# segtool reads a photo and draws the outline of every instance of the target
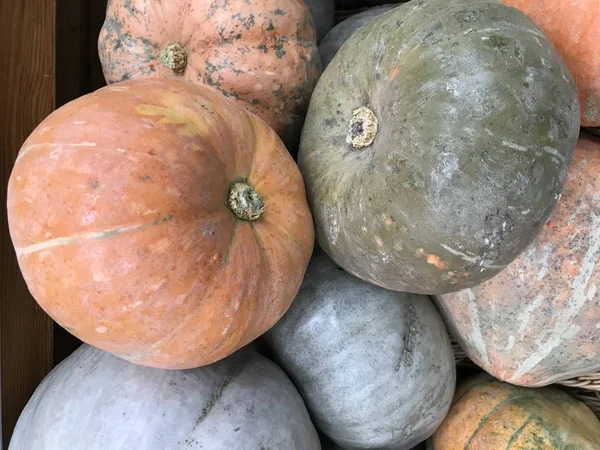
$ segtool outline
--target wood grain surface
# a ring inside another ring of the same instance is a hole
[[[38,306],[29,293],[21,276],[9,235],[6,214],[6,187],[18,150],[31,131],[54,109],[54,72],[55,0],[31,0],[29,1],[0,1],[0,112],[0,147],[1,151],[0,168],[0,187],[3,204],[0,227],[0,350],[3,444],[6,448],[18,416],[35,388],[52,367],[53,342],[52,335],[52,321]]]

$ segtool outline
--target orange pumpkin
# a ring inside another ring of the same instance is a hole
[[[310,97],[320,73],[320,59],[317,46],[315,26],[310,12],[302,0],[230,0],[224,1],[190,0],[151,1],[147,0],[111,0],[108,5],[105,22],[99,37],[98,47],[105,78],[110,83],[141,77],[177,78],[214,87],[227,96],[238,100],[248,109],[263,119],[277,131],[291,150],[296,146]]]
[[[501,0],[507,4],[517,8],[529,16],[545,33],[553,43],[567,64],[578,86],[581,109],[581,124],[585,127],[600,126],[600,2],[596,0],[579,0],[575,1],[559,0]]]
[[[286,312],[300,285],[313,248],[314,232],[300,172],[275,132],[261,120],[214,90],[175,80],[145,79],[113,84],[70,103],[51,114],[30,136],[19,153],[8,185],[8,216],[11,235],[24,278],[34,298],[61,325],[84,341],[135,363],[162,368],[192,368],[221,359],[265,332]]]
[[[579,140],[562,194],[551,216],[529,247],[505,269],[491,279],[471,289],[439,296],[438,305],[452,331],[470,358],[495,377],[514,384],[529,386],[541,386],[600,370],[600,310],[598,306],[599,297],[597,287],[600,283],[600,146],[600,139],[582,134]],[[530,216],[531,211],[517,211],[525,216]]]
[[[552,387],[533,389],[514,386],[494,379],[486,374],[479,374],[461,385],[456,391],[452,406],[444,421],[428,443],[428,450],[495,450],[499,449],[514,450],[598,450],[600,446],[600,423],[592,411],[584,404],[572,398],[564,392]]]

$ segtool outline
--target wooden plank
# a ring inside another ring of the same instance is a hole
[[[106,85],[98,54],[97,45],[99,33],[103,25],[106,13],[107,0],[89,0],[90,4],[89,17],[90,17],[89,28],[90,33],[89,38],[89,50],[90,80],[90,88],[92,91],[100,88]]]
[[[6,199],[6,187],[18,150],[31,131],[54,109],[54,53],[55,31],[55,0],[30,0],[24,1],[0,1],[0,122],[3,129],[0,135],[0,181],[1,197],[4,204]],[[29,293],[21,276],[9,235],[6,214],[3,212],[0,224],[0,272],[2,280],[0,284],[0,353],[3,443],[6,448],[15,424],[22,409],[41,380],[52,369],[52,321],[37,305]]]

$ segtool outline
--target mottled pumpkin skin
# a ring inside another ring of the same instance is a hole
[[[355,31],[367,23],[373,18],[394,8],[397,5],[385,5],[387,6],[374,7],[354,15],[341,22],[331,29],[324,38],[320,41],[319,48],[323,68],[326,68],[329,63],[333,58],[339,49],[352,35]]]
[[[471,359],[497,378],[519,385],[539,386],[600,370],[600,296],[597,292],[600,281],[600,140],[582,134],[571,165],[564,190],[555,210],[534,241],[524,253],[494,278],[472,289],[441,296],[437,299],[441,309],[455,336]]]
[[[315,252],[298,295],[284,317],[263,337],[273,352],[273,358],[289,374],[305,400],[315,426],[342,447],[348,449],[408,450],[428,438],[440,424],[449,409],[455,388],[456,372],[451,346],[442,320],[431,301],[425,296],[396,292],[379,288],[354,277],[335,264],[322,252]]]
[[[457,389],[452,408],[442,424],[428,444],[428,450],[494,450],[498,449],[521,450],[596,450],[600,447],[600,421],[587,406],[555,388],[528,389],[500,382],[485,374],[480,374],[468,380]]]
[[[282,138],[291,151],[295,152],[307,106],[313,89],[320,74],[320,58],[318,54],[315,27],[310,13],[302,0],[173,0],[166,2],[158,2],[154,0],[111,0],[108,5],[105,22],[99,37],[98,47],[105,78],[110,83],[141,77],[176,78],[213,87],[237,101],[267,122]],[[182,73],[176,73],[159,61],[159,53],[171,43],[179,43],[187,52],[187,65]]]
[[[108,86],[68,104],[51,114],[30,136],[19,153],[8,186],[8,217],[11,236],[26,283],[39,304],[62,326],[86,342],[138,364],[166,368],[192,368],[214,362],[251,341],[272,326],[288,308],[299,287],[312,251],[314,235],[300,172],[278,136],[265,123],[213,89],[179,81],[162,79],[139,79]],[[239,220],[227,204],[231,184],[245,180],[263,199],[265,212],[255,221]]]
[[[600,3],[596,0],[545,0],[541,1],[523,0],[500,0],[509,5],[518,8],[536,22],[553,43],[566,62],[578,86],[581,109],[581,120],[582,126],[600,126]]]
[[[178,449],[235,450],[259,449],[296,450],[320,450],[319,439],[302,399],[285,373],[273,363],[255,352],[244,349],[215,364],[194,370],[174,371],[155,369],[134,365],[87,345],[83,345],[53,370],[42,382],[21,414],[10,443],[10,450],[174,450]]]
[[[563,186],[579,131],[579,107],[575,85],[566,67],[553,46],[525,15],[498,2],[485,0],[421,0],[404,4],[362,26],[342,47],[322,75],[313,94],[302,136],[299,160],[315,222],[318,240],[325,251],[342,267],[360,278],[389,289],[429,294],[451,292],[470,287],[492,277],[523,251],[549,216]],[[369,117],[351,126],[356,111],[362,113],[365,107],[378,118],[378,133],[369,135]],[[346,140],[357,138],[357,147]]]
[[[335,0],[304,0],[312,15],[315,23],[317,34],[317,40],[320,41],[335,24]]]

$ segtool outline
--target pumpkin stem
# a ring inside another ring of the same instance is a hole
[[[248,221],[253,221],[259,218],[265,211],[265,206],[264,202],[260,196],[248,183],[239,182],[232,185],[229,192],[228,205],[237,218]]]
[[[183,46],[176,42],[167,45],[164,49],[160,51],[157,58],[160,63],[177,74],[183,73],[187,65],[187,53]]]
[[[378,131],[378,120],[374,112],[370,109],[366,107],[360,107],[354,111],[350,124],[349,130],[346,138],[346,142],[356,148],[362,148],[367,147],[373,143]]]

